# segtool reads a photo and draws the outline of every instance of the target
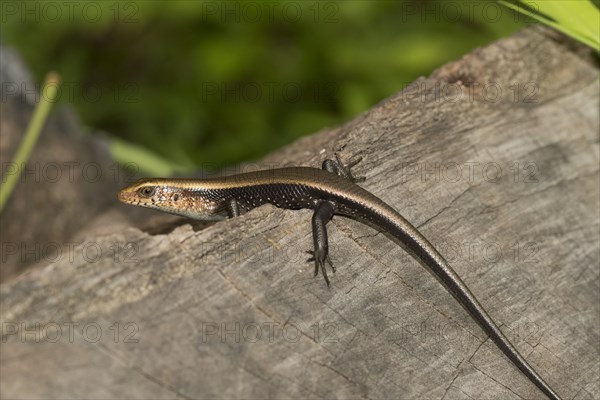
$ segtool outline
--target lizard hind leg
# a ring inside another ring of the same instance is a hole
[[[327,159],[323,161],[322,165],[322,169],[336,174],[349,180],[353,182],[362,182],[366,180],[366,177],[363,176],[359,177],[354,177],[350,169],[363,160],[361,156],[356,157],[352,159],[346,164],[343,163],[340,158],[338,153],[335,153],[336,160]]]
[[[314,250],[308,252],[313,256],[307,260],[310,262],[314,261],[315,265],[315,277],[320,269],[328,287],[331,285],[327,274],[327,264],[331,267],[333,272],[335,272],[335,268],[330,260],[328,250],[328,241],[326,225],[332,218],[334,211],[333,205],[327,201],[322,201],[317,204],[312,219],[312,228],[313,234]]]

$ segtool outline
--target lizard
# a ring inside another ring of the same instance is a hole
[[[336,152],[335,159],[327,159],[322,164],[322,168],[304,167],[293,167],[277,168],[204,179],[153,178],[142,179],[118,192],[118,199],[126,204],[150,208],[196,220],[215,221],[239,216],[266,203],[285,209],[313,209],[312,232],[314,248],[308,261],[314,263],[315,277],[320,270],[329,288],[330,282],[327,272],[327,265],[335,272],[335,268],[329,256],[327,231],[326,226],[335,214],[359,221],[391,236],[399,245],[429,270],[466,310],[511,362],[551,400],[561,400],[556,393],[529,364],[501,331],[463,281],[431,243],[404,217],[381,199],[357,184],[364,181],[365,177],[354,177],[350,169],[361,161],[362,157],[353,158],[345,166]]]

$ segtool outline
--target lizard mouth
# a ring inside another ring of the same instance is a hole
[[[133,204],[135,203],[133,193],[126,188],[121,190],[120,190],[117,195],[118,200],[126,204]]]

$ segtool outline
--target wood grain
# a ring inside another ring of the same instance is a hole
[[[305,261],[311,244],[310,211],[284,211],[266,205],[241,217],[194,230],[188,223],[159,234],[131,227],[96,236],[91,228],[86,242],[76,248],[72,259],[64,258],[0,286],[2,336],[0,398],[239,398],[492,399],[543,398],[542,394],[502,354],[436,280],[385,236],[356,222],[337,217],[330,224],[331,257],[337,268],[330,290]],[[316,165],[337,150],[343,156],[364,155],[355,173],[368,176],[364,186],[399,210],[438,247],[523,355],[564,399],[600,399],[599,198],[599,68],[590,53],[553,31],[534,27],[480,49],[422,78],[348,123],[303,139],[266,158],[259,165]],[[121,207],[95,220],[108,225],[129,209]],[[91,242],[103,251],[97,259],[82,251]],[[63,335],[55,340],[56,325]]]

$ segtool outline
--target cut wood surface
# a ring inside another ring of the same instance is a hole
[[[518,399],[545,398],[495,346],[450,294],[422,267],[387,237],[360,223],[336,216],[329,225],[330,253],[337,270],[328,289],[321,276],[315,277],[305,251],[311,249],[310,210],[292,211],[263,206],[240,217],[202,227],[182,221],[176,228],[142,229],[139,220],[156,214],[146,209],[138,220],[126,220],[133,208],[120,205],[96,217],[83,230],[86,240],[60,259],[0,285],[2,328],[0,398],[12,398],[217,398]],[[338,150],[343,160],[357,154],[365,157],[354,173],[368,177],[362,185],[397,209],[435,244],[530,364],[565,399],[600,399],[599,198],[599,69],[591,53],[554,31],[533,26],[443,67],[342,126],[304,138],[245,169],[297,164],[315,166]]]

